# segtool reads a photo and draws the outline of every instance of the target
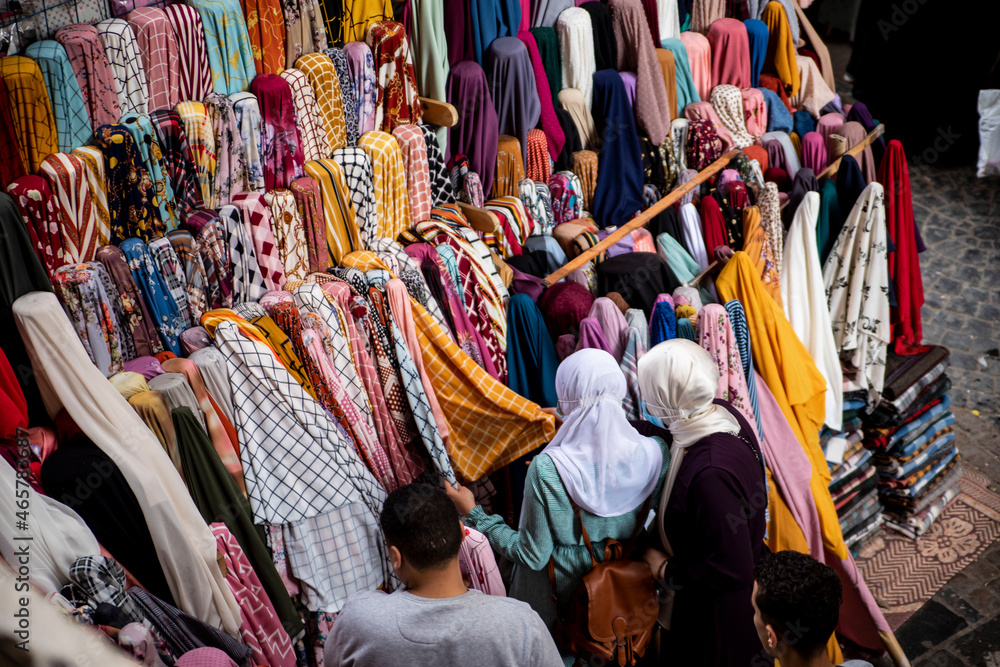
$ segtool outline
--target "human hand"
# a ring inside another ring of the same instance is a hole
[[[661,568],[663,567],[664,563],[669,561],[667,554],[654,548],[648,548],[643,555],[643,561],[647,564],[655,578],[659,579]]]
[[[446,480],[444,489],[447,495],[452,501],[460,515],[465,516],[477,505],[475,498],[471,490],[461,485],[453,486]]]
[[[555,423],[556,427],[559,427],[563,421],[561,417],[558,413],[557,408],[553,407],[541,407],[540,409],[541,411],[551,415],[555,417]]]

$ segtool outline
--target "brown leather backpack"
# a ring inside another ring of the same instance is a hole
[[[572,502],[575,515],[580,522],[582,536],[593,564],[591,571],[584,575],[580,585],[569,603],[565,618],[559,617],[556,627],[557,641],[574,656],[587,660],[598,658],[597,664],[608,664],[614,661],[621,667],[635,665],[638,657],[642,656],[653,635],[659,608],[653,576],[645,562],[632,560],[624,556],[631,553],[634,543],[648,510],[646,504],[637,519],[637,525],[626,550],[620,542],[612,539],[608,541],[602,561],[598,563],[593,557],[593,546],[582,520],[579,507]],[[553,589],[553,601],[556,601],[554,560],[550,557],[548,570]]]

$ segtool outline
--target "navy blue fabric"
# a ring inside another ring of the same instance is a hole
[[[794,126],[794,130],[800,138],[804,137],[806,133],[816,130],[816,121],[806,110],[800,110],[795,112],[793,120]]]
[[[592,112],[598,133],[603,143],[599,158],[599,169],[593,204],[595,221],[600,228],[620,225],[628,221],[643,208],[643,188],[644,184],[640,146],[632,110],[624,84],[618,72],[609,68],[595,73]]]
[[[664,301],[655,304],[649,328],[650,348],[667,340],[671,340],[677,337],[677,322],[674,310],[670,303]]]

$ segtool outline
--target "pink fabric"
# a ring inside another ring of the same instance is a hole
[[[711,45],[705,36],[696,32],[686,31],[681,33],[680,38],[686,48],[692,79],[701,100],[709,100],[712,86],[712,60]]]
[[[722,122],[711,103],[706,101],[689,104],[685,109],[685,117],[689,120],[705,120],[710,122],[714,125],[717,134],[723,145],[723,151],[727,151],[735,145],[734,139],[732,134],[725,126]]]
[[[697,313],[697,342],[710,353],[717,365],[720,374],[716,398],[726,400],[744,416],[759,441],[761,436],[757,431],[756,418],[753,411],[737,342],[726,309],[719,304],[707,304]]]
[[[645,252],[656,253],[657,249],[651,233],[645,228],[640,228],[632,233],[633,247],[633,252]]]
[[[759,412],[765,436],[760,444],[774,482],[797,524],[802,530],[813,558],[828,565],[838,572],[843,586],[843,599],[837,631],[860,645],[876,649],[882,646],[878,631],[890,632],[889,625],[863,580],[852,557],[843,560],[825,551],[815,501],[810,491],[810,482],[813,471],[811,462],[798,442],[781,409],[761,376],[755,373]]]
[[[840,126],[844,124],[844,117],[840,114],[834,113],[830,113],[820,117],[817,123],[816,130],[822,137],[825,142],[829,142],[830,135],[836,133]]]
[[[231,203],[240,209],[245,227],[252,240],[259,267],[266,286],[268,290],[281,290],[286,280],[284,269],[273,233],[269,209],[264,200],[262,194],[241,192],[233,195]]]
[[[741,91],[747,132],[757,139],[767,131],[767,121],[768,117],[766,103],[763,93],[757,88],[747,88]]]
[[[96,28],[91,25],[75,24],[60,28],[54,36],[64,47],[79,85],[92,125],[95,130],[103,124],[117,124],[121,115],[115,81]]]
[[[535,38],[528,30],[528,12],[523,9],[528,0],[522,0],[522,28],[516,37],[526,45],[530,57],[535,78],[536,87],[541,104],[540,124],[546,138],[549,156],[555,161],[561,152],[565,143],[565,136],[554,109],[549,83]]]
[[[372,405],[374,423],[381,443],[389,457],[398,483],[402,485],[411,483],[423,472],[424,467],[400,446],[400,436],[388,410],[376,369],[358,332],[350,305],[352,294],[347,284],[340,282],[324,282],[321,287],[338,305],[344,317],[350,341],[352,355],[356,369]]]
[[[422,132],[417,125],[403,124],[394,128],[392,134],[399,145],[402,153],[408,188],[411,223],[415,224],[429,220],[432,206],[428,156],[425,140]]]
[[[660,146],[669,134],[671,120],[669,100],[663,75],[654,49],[659,45],[653,41],[642,2],[638,0],[609,0],[608,5],[611,11],[614,30],[617,43],[618,68],[619,72],[634,72],[637,80],[634,108],[638,128],[644,131],[655,146]]]
[[[147,109],[149,113],[162,109],[171,109],[182,100],[180,96],[180,83],[181,75],[178,46],[174,31],[164,10],[154,7],[144,7],[131,11],[126,17],[136,38],[143,60],[148,92]]]
[[[711,50],[711,70],[712,86],[723,84],[730,84],[742,89],[751,86],[751,69],[748,34],[744,25],[741,21],[731,18],[723,18],[713,22],[709,28],[707,35]]]
[[[865,139],[867,132],[863,125],[855,121],[851,121],[844,124],[834,131],[834,134],[842,135],[847,141],[847,150],[851,149]],[[870,183],[878,178],[872,150],[870,145],[865,147],[859,155],[855,156],[859,164],[866,183]]]
[[[829,163],[827,147],[824,138],[817,132],[813,131],[806,134],[801,140],[802,167],[812,169],[817,176],[826,169]]]
[[[463,578],[469,582],[469,586],[486,594],[502,597],[506,597],[506,591],[492,550],[486,537],[475,529],[466,527],[464,531],[465,535],[460,547],[459,558]]]
[[[611,346],[604,333],[599,321],[593,317],[587,317],[580,322],[579,333],[579,339],[575,351],[579,351],[583,349],[596,349],[603,350],[611,355],[612,351]]]
[[[238,667],[236,663],[225,652],[218,648],[205,646],[200,648],[193,649],[183,654],[175,663],[175,667]]]
[[[446,420],[437,398],[435,390],[424,364],[419,340],[416,334],[412,311],[411,301],[404,283],[396,277],[386,282],[385,288],[391,313],[396,324],[400,329],[407,347],[417,369],[446,451],[450,452],[449,432]]]
[[[612,354],[620,365],[627,341],[628,324],[618,306],[610,299],[606,297],[599,297],[594,302],[587,317],[597,320]]]
[[[295,652],[290,638],[281,623],[258,577],[237,540],[223,523],[212,523],[211,528],[216,538],[218,552],[223,555],[226,565],[226,581],[240,606],[241,616],[240,638],[253,651],[255,663],[275,667],[294,667],[296,663]]]

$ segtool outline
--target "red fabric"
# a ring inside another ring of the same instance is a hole
[[[562,151],[565,141],[565,136],[554,109],[549,83],[535,38],[528,30],[524,29],[517,36],[520,41],[525,44],[531,60],[538,94],[541,104],[541,113],[540,120],[541,128],[545,135],[549,154],[554,162]],[[547,183],[547,177],[542,181]]]
[[[904,150],[899,140],[891,140],[888,145],[879,168],[877,179],[884,187],[887,230],[896,250],[889,255],[889,272],[898,305],[891,309],[891,333],[897,353],[911,355],[925,352],[927,348],[920,347],[922,336],[921,307],[925,301],[917,248],[908,167]]]
[[[709,252],[713,252],[716,247],[728,245],[725,227],[725,223],[721,208],[714,197],[703,197],[700,204],[700,213],[702,222],[705,245]]]
[[[751,86],[751,65],[747,30],[742,22],[731,18],[721,18],[712,23],[707,34],[707,38],[711,46],[712,80],[712,87],[722,84],[730,84],[742,89]]]
[[[795,113],[795,109],[793,109],[782,81],[774,75],[761,73],[759,77],[759,87],[771,90],[777,94],[790,113]]]
[[[769,164],[767,151],[763,147],[756,145],[752,145],[743,149],[743,153],[751,160],[757,160],[762,174],[767,171]]]
[[[16,376],[5,354],[0,349],[0,439],[6,441],[15,439],[19,428],[26,429],[28,425],[28,418],[27,403]]]

